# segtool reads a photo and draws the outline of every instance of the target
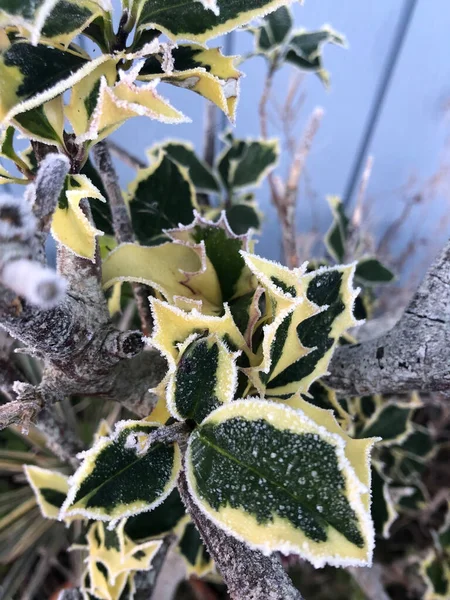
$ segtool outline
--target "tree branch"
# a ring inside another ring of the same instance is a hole
[[[342,396],[378,393],[400,393],[415,390],[422,392],[450,392],[450,241],[440,256],[431,267],[421,285],[401,318],[391,331],[374,340],[351,346],[344,346],[337,349],[330,366],[330,376],[324,381]]]
[[[229,594],[232,600],[303,600],[300,592],[294,588],[280,561],[276,555],[264,556],[261,552],[251,549],[243,543],[228,535],[207,519],[195,503],[188,490],[185,474],[181,471],[178,482],[178,488],[181,497],[227,586]]]

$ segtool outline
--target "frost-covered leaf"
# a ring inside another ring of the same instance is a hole
[[[348,424],[352,417],[344,409],[339,402],[335,391],[319,381],[315,381],[308,390],[308,402],[319,408],[327,410],[333,410],[336,417]]]
[[[333,352],[340,338],[345,331],[356,324],[353,314],[353,304],[358,291],[352,287],[354,265],[341,267],[323,268],[305,274],[304,267],[291,270],[275,263],[243,252],[244,258],[261,285],[265,287],[271,302],[268,306],[274,312],[271,322],[265,325],[262,349],[264,359],[258,369],[251,369],[247,372],[257,390],[262,394],[279,397],[299,392],[307,393],[310,386],[315,380],[327,373],[327,368]]]
[[[63,143],[64,122],[63,101],[62,96],[59,96],[46,102],[42,105],[17,115],[14,120],[15,125],[27,138],[53,144],[62,147]]]
[[[151,344],[159,350],[168,361],[169,368],[165,378],[159,383],[156,393],[167,397],[168,408],[174,417],[178,419],[190,417],[199,419],[222,402],[229,402],[233,397],[237,381],[235,362],[237,356],[234,352],[242,349],[250,354],[243,337],[233,320],[229,309],[226,305],[225,312],[221,317],[202,314],[194,307],[188,312],[156,299],[151,299],[152,312],[155,324]],[[214,359],[215,347],[217,351],[217,368],[215,378],[212,372],[208,373],[210,380],[201,371],[205,359],[209,362]],[[207,345],[207,358],[199,356],[205,348],[201,340],[194,344],[183,362],[183,353],[203,332],[210,336]],[[196,384],[202,388],[202,392],[215,393],[213,398],[203,397],[196,388]],[[197,361],[201,359],[200,365],[189,359],[193,350]],[[191,382],[189,368],[195,372],[195,377]],[[197,380],[201,375],[202,381]]]
[[[450,593],[450,558],[439,555],[434,549],[429,551],[425,559],[420,566],[420,572],[426,584],[427,588],[424,596],[424,600],[448,600]]]
[[[66,498],[69,488],[68,481],[68,477],[59,472],[53,471],[35,466],[29,465],[25,465],[24,470],[27,480],[33,491],[40,509],[43,516],[49,519],[58,519],[60,509]]]
[[[374,524],[376,534],[384,538],[388,538],[391,525],[397,519],[398,515],[397,511],[390,493],[390,488],[388,482],[381,472],[381,470],[374,465],[372,468],[372,496],[371,513]]]
[[[183,558],[186,566],[187,576],[194,575],[199,578],[203,577],[209,573],[214,569],[214,563],[206,549],[196,528],[188,516],[185,516],[185,522],[181,524],[183,530],[176,549]]]
[[[209,335],[205,337],[197,337],[192,340],[191,335],[180,348],[180,352],[173,376],[168,386],[167,398],[170,411],[176,417],[181,420],[191,419],[199,423],[213,410],[222,404],[232,401],[237,385],[237,376],[236,357],[221,339],[215,335]]]
[[[103,235],[103,232],[95,228],[88,219],[80,206],[81,199],[90,198],[106,201],[98,190],[85,175],[72,175],[67,178],[66,188],[53,215],[51,231],[55,239],[77,255],[95,261],[96,236]]]
[[[328,252],[337,263],[341,263],[344,259],[346,248],[346,243],[349,221],[345,213],[344,206],[339,196],[329,196],[327,199],[333,215],[333,221],[329,229],[326,234],[324,239]]]
[[[144,513],[128,518],[124,525],[124,532],[132,541],[138,541],[152,538],[161,537],[173,530],[185,516],[186,512],[176,487],[167,498],[158,506],[149,513]]]
[[[347,435],[339,435],[337,422],[332,423],[333,432],[301,410],[257,399],[247,399],[224,405],[216,410],[192,433],[186,457],[187,478],[191,494],[203,512],[219,526],[229,533],[266,553],[277,551],[299,554],[319,567],[327,563],[338,566],[370,564],[374,540],[368,500],[370,477],[368,456],[374,440],[365,440],[364,451],[358,440],[352,449]],[[348,458],[347,451],[359,462],[360,478]],[[326,412],[311,406],[314,411]]]
[[[151,563],[154,557],[161,545],[161,541],[150,541],[138,544],[132,541],[123,531],[123,525],[111,530],[107,529],[106,525],[102,522],[97,522],[92,524],[87,534],[87,538],[89,555],[88,561],[97,565],[101,563],[107,571],[109,584],[115,586],[118,577],[131,571],[146,571],[151,569]]]
[[[233,123],[235,119],[239,92],[239,80],[242,74],[234,65],[236,57],[222,55],[220,48],[209,48],[196,44],[181,44],[170,52],[173,63],[170,69],[167,68],[164,54],[158,55],[156,54],[147,59],[139,74],[139,80],[150,81],[157,78],[173,85],[191,90],[211,101],[223,111]]]
[[[82,454],[83,462],[71,479],[69,493],[61,511],[61,518],[78,514],[91,519],[116,521],[124,517],[152,510],[168,496],[174,487],[180,467],[180,452],[177,445],[156,443],[145,449],[145,443],[149,434],[160,425],[143,421],[122,421],[117,424],[113,436],[102,438],[88,451]]]
[[[322,49],[325,44],[329,43],[341,46],[345,46],[346,42],[343,36],[329,27],[325,25],[322,29],[315,31],[302,31],[294,32],[288,43],[288,50],[284,59],[302,70],[312,71],[316,73],[325,85],[328,85],[329,77],[327,72],[323,67]]]
[[[218,221],[212,223],[195,212],[195,220],[186,227],[167,231],[171,238],[188,244],[200,244],[204,245],[206,256],[211,263],[217,275],[222,295],[222,302],[227,302],[233,298],[242,296],[255,287],[252,275],[240,253],[242,251],[247,251],[249,247],[249,238],[245,235],[240,236],[233,233],[223,211]]]
[[[126,573],[120,574],[116,579],[114,584],[110,583],[107,570],[101,561],[88,561],[88,571],[85,578],[85,583],[82,587],[84,596],[82,600],[131,600],[132,596],[127,593],[127,588],[134,584],[130,580],[131,576]]]
[[[241,202],[235,203],[230,207],[225,210],[228,223],[235,234],[240,235],[248,233],[250,229],[258,231],[261,225],[261,214],[258,210],[255,203],[249,202]]]
[[[92,95],[87,97],[96,103],[84,132],[79,134],[77,138],[79,143],[87,141],[97,142],[109,135],[130,118],[138,116],[143,116],[170,124],[180,123],[190,121],[183,114],[171,106],[171,104],[156,92],[157,81],[152,82],[139,86],[133,82],[133,77],[125,75],[114,85],[109,86],[105,75],[101,75],[98,93],[96,86],[93,88]],[[79,131],[81,131],[82,117],[78,122],[76,110],[70,113],[72,120]],[[106,57],[105,62],[110,58]]]
[[[154,28],[166,34],[173,40],[187,39],[201,43],[225,33],[245,24],[254,19],[270,12],[283,5],[289,4],[291,0],[235,0],[231,2],[227,0],[217,0],[214,6],[217,10],[211,10],[205,7],[203,2],[192,2],[192,0],[166,0],[162,9],[159,0],[139,0],[138,5],[138,30]]]
[[[382,438],[380,445],[384,445],[401,444],[413,432],[412,417],[415,409],[419,408],[422,404],[419,399],[413,397],[410,402],[392,401],[384,402],[372,415],[367,421],[357,437],[365,437],[378,436]]]
[[[217,159],[217,169],[221,177],[224,186],[229,190],[236,190],[252,186],[258,186],[263,180],[275,167],[278,161],[280,151],[278,141],[276,140],[244,140],[234,139],[229,136],[225,137],[226,146]]]
[[[174,161],[166,152],[161,150],[150,166],[144,169],[139,169],[136,177],[130,185],[128,200],[134,230],[140,243],[145,244],[150,244],[155,236],[160,236],[164,229],[173,228],[179,225],[186,225],[192,222],[194,215],[194,211],[197,207],[195,190],[187,168]]]
[[[188,141],[170,139],[151,148],[148,152],[155,156],[161,148],[170,158],[188,169],[190,178],[197,191],[218,193],[220,190],[218,181],[214,173],[207,164],[196,155],[193,145]]]
[[[13,26],[20,27],[22,33],[27,33],[34,44],[42,37],[55,43],[67,46],[71,41],[93,21],[98,17],[105,15],[105,2],[89,0],[0,0],[0,27]]]
[[[72,87],[69,101],[65,108],[65,114],[72,126],[74,132],[77,136],[81,136],[89,130],[91,121],[96,110],[101,110],[98,106],[100,99],[100,87],[102,78],[104,78],[107,85],[112,86],[115,84],[117,76],[117,58],[110,57],[99,65],[90,73]]]
[[[262,316],[262,309],[264,301],[264,288],[259,286],[255,290],[241,296],[229,304],[230,310],[234,321],[240,331],[244,337],[246,343],[249,348],[253,350],[254,339],[254,335],[258,324]]]
[[[254,29],[255,37],[255,52],[265,54],[277,49],[285,43],[293,25],[293,16],[290,8],[283,6],[265,17],[260,28]]]
[[[386,283],[390,283],[395,277],[393,272],[375,258],[371,257],[366,257],[358,261],[355,271],[355,279],[363,285],[376,285]]]
[[[0,55],[0,123],[4,125],[9,124],[13,118],[25,120],[21,127],[26,128],[27,119],[31,119],[36,127],[36,122],[43,119],[42,113],[39,118],[33,112],[28,116],[17,117],[41,106],[67,90],[98,67],[109,58],[104,56],[94,60],[88,60],[85,56],[72,52],[65,51],[42,44],[35,46],[23,41],[18,41],[3,49]]]
[[[221,292],[216,273],[206,258],[201,248],[195,248],[180,244],[166,243],[158,246],[144,247],[137,244],[122,244],[110,253],[103,263],[102,271],[104,288],[108,288],[117,282],[126,281],[145,283],[156,290],[171,303],[175,302],[177,297],[186,298],[202,303],[202,310],[211,314],[216,314],[221,311]]]

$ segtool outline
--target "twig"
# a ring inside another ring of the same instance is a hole
[[[149,571],[137,573],[135,578],[136,592],[133,600],[149,600],[153,598],[159,575],[165,563],[167,555],[175,540],[175,536],[171,535],[167,535],[164,539],[157,553],[152,562],[152,569]]]
[[[193,500],[188,490],[185,474],[181,471],[178,482],[178,488],[181,497],[227,586],[229,594],[232,600],[302,600],[302,595],[294,587],[276,555],[264,556],[261,552],[251,549],[243,543],[228,535],[207,519]]]
[[[205,109],[204,130],[204,136],[203,153],[205,162],[210,166],[213,166],[215,157],[216,134],[217,124],[217,110],[215,105],[207,100]]]
[[[367,600],[390,600],[390,598],[387,594],[381,581],[382,571],[380,565],[375,564],[371,567],[350,567],[347,569],[351,574],[363,592]]]
[[[331,375],[324,381],[342,396],[361,395],[376,393],[399,393],[414,390],[421,392],[450,391],[450,373],[448,367],[450,363],[450,242],[448,242],[441,255],[431,267],[411,302],[398,322],[388,333],[376,339],[360,344],[338,348],[329,368]]]
[[[146,162],[142,160],[138,157],[131,153],[120,145],[108,138],[107,144],[111,152],[115,155],[126,164],[130,167],[136,170],[145,168],[147,166]]]
[[[103,141],[96,144],[93,150],[93,154],[97,169],[108,196],[110,205],[116,239],[118,243],[127,243],[136,241],[130,216],[120,188],[117,175],[113,165],[107,142]],[[136,301],[137,309],[139,314],[144,335],[149,336],[152,330],[153,322],[148,298],[150,291],[148,287],[142,284],[135,283],[132,287]]]

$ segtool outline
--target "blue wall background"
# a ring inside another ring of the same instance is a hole
[[[348,49],[330,46],[325,49],[325,64],[331,75],[331,87],[328,92],[314,75],[305,76],[303,87],[306,97],[299,121],[299,136],[314,106],[321,105],[325,110],[325,116],[307,162],[307,177],[316,197],[314,210],[321,229],[325,231],[331,220],[325,200],[326,194],[343,194],[400,16],[407,0],[305,0],[304,5],[296,4],[294,9],[296,26],[312,29],[327,23],[347,36]],[[369,150],[375,161],[367,193],[371,203],[371,227],[380,233],[402,210],[406,183],[418,187],[435,173],[443,159],[447,137],[443,107],[450,97],[450,5],[448,0],[418,0]],[[201,152],[204,102],[199,96],[167,86],[160,90],[192,119],[192,123],[175,126],[137,119],[131,121],[115,134],[115,139],[141,155],[150,144],[169,136],[191,140]],[[426,207],[415,210],[403,228],[394,249],[400,252],[413,231],[428,239],[432,237],[437,249],[449,233],[449,227],[444,220],[449,211],[449,202],[444,177],[437,189],[433,189]],[[241,95],[235,132],[236,136],[257,136],[259,132],[257,106],[263,83],[265,64],[262,58],[255,58],[241,65],[246,77],[242,80]],[[258,200],[266,215],[258,251],[271,258],[280,258],[280,236],[275,211],[271,206],[267,187],[258,190]],[[311,207],[300,194],[298,209],[298,231],[307,231],[311,224]],[[251,49],[252,37],[246,32],[234,33],[234,53],[245,53]],[[286,68],[277,75],[275,87],[278,98],[283,99],[289,83],[290,69]],[[132,171],[123,165],[118,165],[123,185],[132,177]],[[416,270],[424,270],[419,251],[415,260]],[[282,157],[280,168],[282,173],[286,162]],[[223,39],[210,43],[223,46]]]

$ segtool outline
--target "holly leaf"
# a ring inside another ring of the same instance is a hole
[[[58,519],[60,509],[66,498],[69,488],[68,477],[59,472],[46,469],[31,465],[24,465],[24,470],[26,478],[34,493],[39,507],[43,516],[49,519]]]
[[[286,42],[293,25],[293,16],[290,8],[283,6],[277,10],[269,14],[263,21],[261,27],[253,30],[255,34],[255,52],[259,54],[269,54],[278,49]]]
[[[171,50],[172,63],[169,69],[166,64],[166,58],[164,54],[155,54],[148,58],[139,73],[139,80],[150,81],[158,79],[176,86],[191,90],[211,101],[227,115],[230,121],[234,122],[239,95],[239,80],[242,74],[234,65],[236,57],[222,55],[220,48],[209,48],[196,44],[182,44]]]
[[[355,279],[363,285],[368,286],[390,283],[395,279],[394,273],[374,257],[365,257],[365,258],[358,260],[355,271]]]
[[[224,0],[209,1],[206,7],[206,0],[199,2],[193,2],[189,0],[167,0],[162,8],[158,0],[141,0],[138,4],[137,12],[138,16],[137,23],[138,32],[152,27],[162,32],[175,41],[185,39],[191,40],[202,44],[211,39],[228,32],[258,17],[273,11],[280,6],[288,4],[291,0],[238,0],[231,2]]]
[[[217,169],[221,177],[224,186],[229,190],[237,190],[253,186],[258,186],[277,165],[280,151],[278,140],[236,140],[227,135],[224,139],[227,145],[221,154],[217,157]]]
[[[44,38],[56,44],[66,46],[93,21],[100,16],[106,16],[108,7],[106,2],[91,0],[42,0],[37,2],[33,0],[0,0],[0,27],[15,26],[20,28],[22,33],[27,33],[32,43],[36,45],[40,38]]]
[[[113,435],[99,439],[93,447],[82,455],[83,462],[70,480],[70,489],[66,500],[61,509],[60,518],[77,515],[98,520],[112,521],[151,510],[160,504],[173,490],[181,463],[178,445],[157,443],[146,448],[145,444],[150,433],[160,425],[143,421],[122,421],[117,424]]]
[[[156,145],[149,150],[149,156],[157,156],[161,150],[166,153],[169,158],[188,170],[189,176],[197,191],[209,193],[218,193],[220,190],[219,184],[214,173],[206,163],[197,156],[191,143],[181,140],[171,139]]]
[[[328,196],[327,200],[330,206],[333,216],[333,221],[329,229],[326,234],[324,239],[327,250],[332,257],[337,263],[341,263],[344,259],[346,250],[346,244],[349,221],[345,214],[344,206],[339,196]]]
[[[136,177],[129,187],[128,201],[134,230],[140,243],[145,244],[150,244],[155,236],[160,236],[164,230],[181,225],[186,225],[192,222],[197,205],[195,190],[187,168],[172,160],[168,154],[161,150],[151,165],[144,169],[139,169]]]
[[[374,533],[370,517],[368,496],[370,484],[368,450],[375,440],[365,440],[366,450],[347,448],[352,442],[345,434],[332,431],[300,410],[257,399],[245,399],[221,406],[208,416],[191,436],[186,456],[186,470],[189,488],[194,500],[205,514],[229,534],[268,554],[275,551],[298,554],[309,560],[318,568],[328,563],[335,566],[354,565],[370,565],[374,543]],[[360,479],[347,457],[346,450],[359,462],[365,483]]]
[[[51,233],[56,240],[78,256],[95,261],[96,241],[96,236],[102,236],[103,232],[95,228],[85,214],[80,206],[81,199],[92,198],[107,202],[100,192],[85,175],[72,175],[67,178],[65,190],[53,215]]]
[[[190,336],[180,348],[180,352],[174,372],[168,385],[167,399],[170,412],[180,420],[191,419],[199,423],[213,410],[222,404],[232,401],[237,387],[237,374],[236,359],[238,355],[231,352],[224,342],[214,334],[204,337],[199,337],[192,340]]]
[[[329,80],[329,76],[327,72],[323,67],[323,61],[322,50],[324,45],[328,43],[345,47],[346,41],[343,36],[326,25],[322,29],[315,31],[307,31],[301,30],[294,33],[288,43],[288,49],[285,56],[285,60],[290,63],[303,70],[315,72],[324,84],[328,86]]]

